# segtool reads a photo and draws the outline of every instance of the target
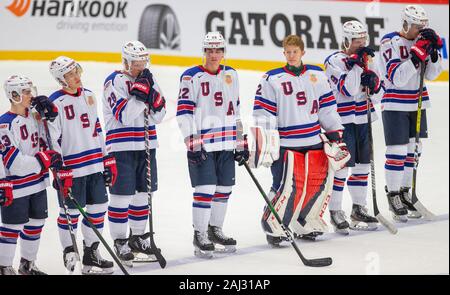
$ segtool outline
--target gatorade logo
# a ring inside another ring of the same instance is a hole
[[[13,0],[13,1],[9,6],[5,7],[11,12],[18,17],[22,17],[28,10],[30,6],[31,2],[31,0]]]

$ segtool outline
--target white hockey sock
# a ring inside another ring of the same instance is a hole
[[[20,233],[24,225],[23,224],[19,225],[3,224],[0,227],[0,266],[12,266],[14,258],[17,245],[17,241]]]
[[[103,204],[87,205],[86,208],[86,212],[89,218],[89,220],[96,228],[101,234],[104,227],[104,219],[106,212],[108,204],[104,203]],[[83,218],[81,229],[86,246],[89,247],[94,243],[99,241],[99,239],[95,233],[88,224],[86,220]]]
[[[415,163],[414,155],[415,149],[415,138],[411,138],[407,148],[408,149],[406,158],[405,165],[403,180],[402,186],[410,188],[412,185],[413,172]],[[422,144],[423,143],[419,142],[419,150],[418,148],[419,153],[419,157],[421,156],[422,148]]]
[[[386,152],[385,173],[385,178],[387,187],[389,192],[399,191],[403,181],[404,170],[404,166],[406,158],[407,152],[407,144],[403,145],[399,145],[387,146]]]
[[[148,220],[149,209],[148,200],[148,192],[142,192],[134,195],[131,201],[129,208],[129,218],[130,228],[133,235],[143,235],[145,232]]]
[[[202,232],[206,232],[208,228],[209,223],[211,214],[211,205],[216,189],[216,185],[206,185],[202,186],[196,186],[195,191],[193,195],[193,226],[195,230]]]
[[[125,239],[128,237],[127,233],[128,229],[128,220],[129,216],[128,213],[130,202],[131,204],[132,195],[118,195],[110,194],[110,200],[108,208],[108,217],[110,233],[112,240],[121,239]]]
[[[72,242],[71,238],[67,219],[63,209],[61,207],[59,216],[57,220],[58,228],[60,239],[61,244],[63,248],[64,249],[68,247],[73,245]],[[80,214],[78,210],[76,209],[70,209],[69,208],[68,213],[71,219],[72,224],[75,235],[77,234],[78,222]]]
[[[351,174],[347,181],[348,189],[352,198],[353,204],[365,206],[367,205],[367,195],[368,177],[370,169],[370,164],[355,164],[355,167],[351,167]]]
[[[30,219],[28,223],[24,227],[20,234],[21,252],[21,257],[29,261],[35,261],[37,258],[37,254],[39,249],[41,233],[45,223],[45,219]]]
[[[337,211],[342,210],[342,205],[343,191],[345,186],[345,182],[348,174],[348,169],[349,168],[345,167],[343,169],[339,170],[335,173],[334,179],[333,188],[330,201],[328,206],[330,211]]]
[[[231,194],[232,188],[231,186],[216,186],[216,192],[213,198],[211,205],[211,215],[209,225],[214,226],[222,228],[223,226],[228,204],[228,201]]]

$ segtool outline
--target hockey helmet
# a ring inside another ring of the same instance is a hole
[[[124,69],[128,71],[132,63],[132,61],[145,61],[146,63],[146,68],[150,62],[149,52],[145,45],[139,41],[129,41],[125,43],[125,44],[122,48],[122,61],[124,68]]]
[[[368,39],[368,35],[367,30],[361,22],[354,20],[347,22],[343,24],[343,45],[345,49],[351,48],[350,47],[353,39],[366,38],[366,44]]]
[[[50,72],[55,79],[60,85],[64,87],[68,87],[68,85],[64,77],[64,75],[68,73],[74,69],[78,69],[79,74],[81,75],[82,71],[81,67],[77,62],[72,59],[68,57],[62,56],[60,56],[51,62],[49,68]]]
[[[427,14],[423,7],[422,7],[418,5],[407,5],[404,9],[402,13],[402,20],[403,30],[406,34],[410,29],[412,24],[413,25],[414,24],[424,28],[428,26],[429,24],[429,19]]]
[[[16,104],[20,104],[23,100],[22,95],[25,90],[30,90],[33,96],[36,96],[37,91],[31,80],[27,77],[19,75],[13,75],[8,77],[4,84],[4,89],[7,97],[12,103]]]

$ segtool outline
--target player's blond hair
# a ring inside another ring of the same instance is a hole
[[[303,40],[297,35],[289,35],[285,37],[283,41],[283,48],[285,48],[288,46],[295,46],[299,47],[303,52],[305,47]]]

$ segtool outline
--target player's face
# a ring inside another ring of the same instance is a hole
[[[410,26],[410,30],[408,31],[409,39],[416,39],[419,35],[421,30],[425,28],[425,26],[421,25],[413,24]]]
[[[221,62],[224,57],[224,50],[222,49],[213,48],[209,48],[205,50],[205,55],[206,65],[210,67],[218,68]]]
[[[77,89],[81,87],[81,69],[78,67],[76,67],[69,72],[64,75],[64,78],[67,84],[68,84],[68,88],[73,89]]]
[[[301,48],[299,46],[289,45],[284,48],[284,55],[288,64],[291,66],[294,66],[299,67],[301,64],[301,60],[304,55],[305,52],[301,50]]]
[[[130,75],[135,78],[139,76],[147,66],[148,61],[142,60],[144,61],[133,61],[131,62],[130,71]]]
[[[350,46],[349,50],[350,54],[353,54],[357,52],[358,50],[358,49],[362,48],[366,46],[367,40],[366,38],[356,38],[352,40],[352,44]]]
[[[31,105],[32,98],[34,97],[32,89],[26,89],[22,90],[22,100],[21,105],[26,108],[29,108]]]

